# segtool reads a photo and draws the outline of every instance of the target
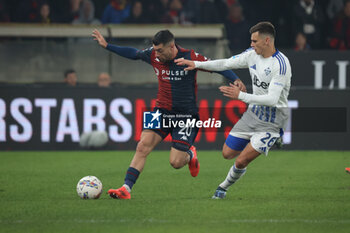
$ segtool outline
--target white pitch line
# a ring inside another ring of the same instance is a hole
[[[346,224],[350,224],[350,220],[349,219],[343,220],[339,220],[321,219],[232,219],[225,222],[240,223],[284,223],[298,223],[296,222],[305,223],[327,223]]]
[[[212,224],[225,223],[298,223],[319,224],[329,223],[342,224],[350,224],[350,220],[348,219],[335,220],[327,219],[230,219],[232,220],[214,221],[207,221]],[[40,220],[41,223],[45,222],[50,223],[67,223],[71,222],[82,223],[128,223],[132,222],[145,223],[182,223],[187,222],[166,220],[160,219],[155,219],[151,218],[149,219],[136,220],[126,219],[83,219],[61,220],[48,220],[44,221]],[[9,224],[20,224],[33,223],[38,221],[24,220],[0,220],[0,223]]]

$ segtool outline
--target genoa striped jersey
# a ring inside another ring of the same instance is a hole
[[[185,67],[176,65],[173,60],[168,62],[163,63],[156,58],[153,47],[143,50],[138,50],[137,57],[148,63],[153,67],[158,79],[158,89],[156,106],[171,111],[179,112],[196,113],[198,112],[197,101],[197,84],[196,79],[198,70],[184,71]],[[184,49],[177,45],[178,53],[174,59],[181,58],[198,61],[204,61],[209,60],[204,56],[200,55],[193,50]]]

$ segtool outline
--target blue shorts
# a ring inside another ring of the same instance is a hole
[[[225,142],[226,145],[233,150],[240,151],[242,151],[250,141],[250,140],[237,137],[230,135],[229,134]]]

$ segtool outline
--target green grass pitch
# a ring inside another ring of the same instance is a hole
[[[0,152],[0,232],[125,232],[180,233],[207,232],[213,233],[226,232],[316,232],[350,232],[350,174],[345,173],[344,168],[350,166],[350,152],[318,151],[271,151],[268,157],[260,156],[248,167],[246,175],[231,188],[225,200],[212,200],[211,197],[216,187],[226,176],[227,172],[233,161],[224,160],[219,151],[198,151],[201,167],[199,177],[191,178],[187,167],[177,170],[173,169],[168,162],[169,151],[155,151],[150,154],[144,170],[133,189],[131,200],[112,200],[106,193],[107,189],[120,187],[123,183],[124,175],[133,155],[133,151],[33,152]],[[95,175],[102,181],[104,192],[99,200],[82,200],[77,196],[75,188],[79,179],[87,175]]]

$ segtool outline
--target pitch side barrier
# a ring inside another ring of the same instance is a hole
[[[224,26],[221,24],[204,24],[191,26],[171,25],[167,24],[131,25],[118,24],[98,25],[80,25],[58,24],[31,24],[9,23],[0,23],[0,37],[40,38],[83,38],[90,37],[93,29],[98,28],[104,37],[125,38],[151,38],[160,30],[168,28],[175,34],[177,38],[194,38],[192,37],[203,39],[220,39],[224,37]]]
[[[38,24],[0,23],[0,38],[6,38],[1,41],[0,52],[0,64],[4,65],[0,71],[0,82],[30,83],[43,82],[62,82],[63,71],[69,68],[73,68],[78,72],[78,82],[95,82],[100,72],[108,72],[116,82],[130,84],[156,83],[152,67],[141,61],[133,62],[104,50],[93,40],[91,33],[96,27],[108,42],[140,49],[144,49],[152,46],[151,39],[158,30],[169,29],[175,34],[177,43],[185,48],[192,48],[210,58],[222,58],[228,50],[223,24],[201,25],[190,25],[186,26],[165,24],[145,25],[127,25],[119,24],[97,25]],[[222,81],[218,78],[211,78],[210,73],[204,73],[198,82],[203,84],[218,83]]]
[[[1,41],[0,52],[0,82],[28,83],[43,82],[61,82],[64,70],[68,68],[75,68],[78,74],[78,81],[84,83],[88,82],[95,83],[100,72],[105,71],[110,73],[114,81],[128,85],[132,84],[139,85],[157,83],[152,67],[141,61],[134,62],[105,51],[91,38],[91,33],[94,28],[98,28],[102,34],[109,42],[124,46],[129,46],[141,49],[151,47],[151,39],[156,32],[162,29],[169,29],[175,34],[177,43],[185,48],[193,48],[197,52],[212,59],[228,57],[242,52],[244,49],[232,52],[229,51],[223,25],[193,25],[189,26],[171,25],[101,25],[97,26],[89,25],[32,24],[0,23],[0,38],[6,38]],[[277,47],[289,58],[292,68],[292,83],[294,87],[303,88],[328,89],[350,89],[350,83],[347,79],[350,71],[350,51],[322,50],[313,50],[302,52],[298,52],[279,47],[277,39]],[[201,72],[197,83],[219,85],[223,80],[220,75]],[[243,80],[247,80],[248,71],[244,69],[235,71]]]
[[[90,87],[92,86],[71,88],[56,85],[2,85],[0,89],[0,150],[79,150],[80,134],[94,130],[106,131],[108,135],[108,144],[102,149],[109,150],[134,150],[142,129],[146,125],[143,118],[145,111],[150,111],[155,104],[156,87],[140,87],[120,86],[109,88]],[[291,116],[284,138],[286,149],[335,150],[350,150],[350,140],[349,126],[350,92],[343,90],[292,90],[290,94],[289,109]],[[201,128],[195,142],[196,146],[201,149],[212,150],[221,150],[226,136],[234,124],[247,109],[247,105],[240,101],[227,99],[221,95],[216,87],[207,89],[199,88],[198,93],[198,102],[201,119],[209,128]],[[269,115],[271,119],[274,109],[261,109],[256,113],[264,119]],[[156,149],[168,149],[172,138],[168,137]],[[217,121],[221,122],[220,126],[216,125]]]

